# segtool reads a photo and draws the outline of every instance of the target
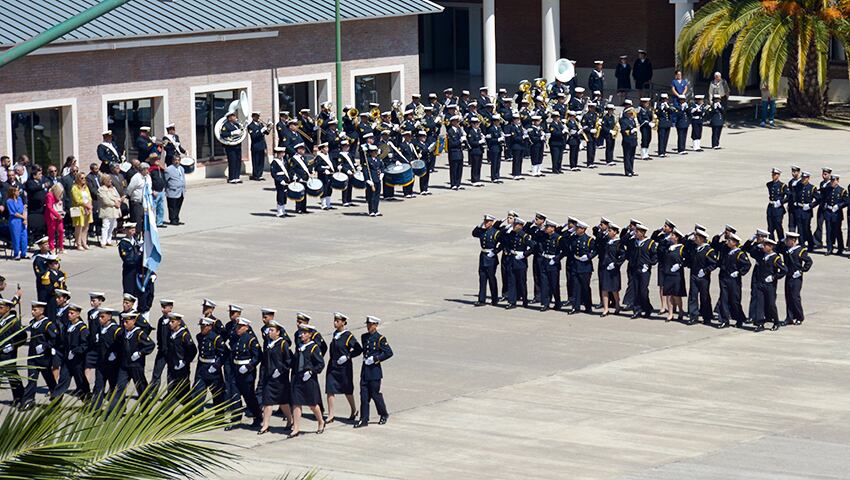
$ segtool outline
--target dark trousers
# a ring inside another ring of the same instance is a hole
[[[223,379],[220,375],[206,374],[196,374],[195,382],[192,388],[192,395],[194,399],[205,394],[208,390],[212,396],[214,406],[218,406],[223,404],[225,400],[224,395],[224,383]],[[199,369],[209,368],[207,364],[199,363]]]
[[[805,318],[801,298],[801,293],[803,282],[802,277],[798,278],[793,278],[790,273],[786,278],[785,285],[786,319],[788,321],[792,321],[797,320],[802,322]]]
[[[731,320],[741,323],[745,320],[745,315],[742,308],[741,301],[741,284],[739,280],[733,278],[728,277],[719,279],[723,288],[721,288],[719,304],[719,314],[722,321],[727,322]]]
[[[604,140],[605,144],[605,163],[614,163],[614,154],[616,143],[615,138],[611,135],[607,135]]]
[[[365,193],[368,207],[368,213],[378,213],[379,209],[380,200],[381,192],[381,185],[380,181],[375,182],[375,191],[371,187],[367,185]]]
[[[762,325],[766,322],[770,322],[777,326],[779,320],[776,303],[776,284],[772,283],[768,284],[764,283],[760,283],[757,288],[760,315],[755,321],[756,325]]]
[[[789,204],[788,209],[788,231],[793,232],[799,233],[797,226],[798,212],[798,208]]]
[[[844,244],[842,228],[842,218],[841,211],[834,214],[834,218],[825,218],[826,230],[826,248],[827,252],[832,253],[834,246],[837,250],[840,255],[844,250]]]
[[[258,179],[263,177],[263,173],[265,161],[265,150],[255,150],[251,149],[252,169],[252,178]]]
[[[154,363],[153,370],[150,382],[150,387],[154,389],[154,390],[158,390],[160,385],[163,372],[165,369],[166,365],[165,348],[159,347],[154,359]],[[163,328],[161,325],[159,328]]]
[[[595,140],[597,140],[591,135],[588,143],[587,141],[586,152],[586,165],[589,167],[595,164],[596,149],[596,144]]]
[[[806,246],[813,251],[815,247],[811,228],[812,212],[811,210],[805,211],[801,208],[797,208],[797,231],[800,235],[800,241],[801,245]]]
[[[491,182],[500,179],[501,150],[502,148],[490,147],[487,154],[490,165],[490,176]]]
[[[97,365],[95,372],[95,381],[92,393],[95,405],[99,407],[102,402],[104,397],[107,393],[107,385],[109,393],[110,392],[114,391],[118,374],[118,369],[117,365]]]
[[[543,163],[544,147],[544,143],[535,143],[531,145],[530,149],[531,165],[540,165]]]
[[[501,291],[502,297],[507,298],[508,294],[508,290],[509,278],[511,275],[509,266],[510,262],[510,256],[506,255],[502,255],[500,267],[501,280],[502,284]]]
[[[0,367],[0,380],[5,379],[7,380],[12,391],[12,398],[15,403],[19,403],[23,397],[24,391],[24,387],[22,382],[18,375],[18,371],[16,365],[14,363]],[[0,361],[10,361],[14,362],[17,358],[14,353],[10,355],[4,355],[0,354]]]
[[[189,391],[190,387],[189,366],[187,365],[179,370],[175,370],[169,366],[167,369],[167,382],[166,391],[168,395],[173,395],[174,400],[185,404],[187,399],[184,398]],[[241,408],[241,403],[233,407],[234,408]]]
[[[767,229],[771,238],[780,241],[785,238],[783,227],[783,223],[784,211],[780,209],[775,209],[768,205],[767,220]]]
[[[353,185],[349,182],[346,188],[342,191],[341,195],[342,203],[347,204],[352,202],[353,194]],[[285,205],[285,202],[283,203],[278,202],[279,205]],[[421,179],[420,181],[420,187],[421,185]]]
[[[181,196],[176,198],[166,197],[166,201],[168,210],[169,221],[171,224],[175,224],[179,223],[180,219],[179,214],[185,197]]]
[[[631,145],[623,144],[624,167],[624,171],[625,175],[629,175],[634,173],[634,162],[636,150],[636,145]]]
[[[67,392],[73,378],[76,388],[76,392],[87,395],[91,393],[90,385],[85,373],[85,356],[79,359],[66,360],[61,367],[60,377],[56,389],[55,396],[60,396]]]
[[[590,312],[592,307],[591,288],[590,284],[591,276],[591,272],[579,272],[572,274],[573,288],[573,302],[572,306],[573,310],[578,310],[584,307],[585,311]]]
[[[515,306],[518,300],[522,300],[523,306],[527,306],[527,267],[518,267],[514,266],[509,268],[508,285],[508,303]],[[513,262],[519,263],[521,261],[513,260]]]
[[[712,126],[711,128],[712,132],[712,136],[711,138],[712,144],[712,148],[721,146],[720,145],[720,140],[721,132],[723,128],[722,126]]]
[[[242,408],[242,404],[236,380],[237,368],[239,367],[234,367],[233,362],[229,359],[224,362],[223,371],[225,390],[225,401],[231,403],[231,410],[237,410]],[[241,420],[241,413],[234,417],[236,422]]]
[[[539,300],[542,281],[541,278],[541,261],[543,257],[538,255],[534,255],[531,260],[532,266],[533,292],[533,298],[535,301]]]
[[[255,421],[262,418],[262,413],[257,399],[255,390],[256,378],[256,370],[252,370],[245,374],[238,373],[238,371],[234,369],[236,385],[238,390],[238,395],[244,398],[247,410],[251,412]]]
[[[580,145],[577,144],[569,146],[569,164],[571,169],[577,168],[578,164],[578,158],[580,149]]]
[[[377,413],[383,417],[388,416],[388,413],[383,396],[381,392],[381,380],[368,380],[361,378],[360,383],[360,394],[361,404],[360,415],[361,413],[360,421],[368,424],[370,415],[370,402],[374,401]]]
[[[132,366],[134,367],[122,368],[119,369],[115,385],[114,394],[110,406],[110,411],[117,406],[119,402],[123,401],[125,392],[130,380],[132,380],[136,391],[139,396],[142,396],[148,387],[148,383],[145,377],[144,371],[144,367],[138,366]]]
[[[481,178],[481,171],[483,159],[483,153],[470,153],[469,158],[471,169],[471,180],[474,184],[480,182]]]
[[[228,164],[228,181],[237,180],[240,178],[241,172],[241,145],[236,147],[225,147]]]
[[[552,173],[562,173],[562,166],[564,151],[565,146],[561,145],[554,145],[550,144],[550,153],[552,165]]]
[[[522,175],[523,150],[519,149],[511,149],[512,157],[512,176],[517,177]]]
[[[130,220],[136,224],[138,234],[144,233],[144,210],[142,202],[138,202],[130,201]]]
[[[824,231],[824,206],[820,204],[817,208],[815,217],[815,228],[813,232],[813,238],[816,246],[820,247],[823,245]]]
[[[686,151],[687,136],[688,128],[686,127],[681,128],[677,127],[677,152],[682,152]]]
[[[657,131],[658,135],[658,142],[657,149],[659,156],[666,154],[669,138],[670,132],[670,128],[663,128],[659,127]]]
[[[634,312],[643,314],[647,316],[653,312],[653,307],[650,300],[649,294],[649,290],[651,275],[651,271],[643,272],[638,271],[635,275],[635,279],[636,283],[635,288],[635,295]]]
[[[479,281],[478,302],[485,303],[486,299],[487,288],[489,284],[492,299],[491,302],[494,305],[498,303],[499,295],[496,273],[497,266],[495,264],[490,266],[485,266],[479,265],[478,273],[479,277]]]
[[[450,183],[451,187],[460,187],[462,182],[463,168],[463,159],[450,161],[449,163]]]
[[[570,266],[568,262],[566,270],[565,268],[566,285],[568,304],[572,304],[574,297],[574,284],[575,286],[574,277],[574,270]]]
[[[429,153],[423,155],[422,159],[426,162],[426,173],[420,178],[419,182],[420,188],[420,192],[428,191],[429,187],[430,179],[430,174],[434,169],[436,160],[433,154]]]
[[[710,292],[710,280],[708,275],[700,279],[696,274],[691,274],[688,296],[688,315],[691,320],[695,320],[700,317],[707,322],[713,320],[712,306]]]
[[[49,366],[39,366],[28,362],[27,374],[28,380],[23,392],[22,403],[34,401],[38,382],[39,375],[41,375],[45,382],[52,397],[56,389],[57,385],[51,369]]]
[[[549,268],[545,265],[541,272],[541,278],[542,282],[540,296],[541,307],[549,307],[550,302],[554,300],[554,308],[560,309],[562,305],[559,282],[560,276],[560,270],[555,268]],[[548,264],[549,260],[544,258],[543,261]]]

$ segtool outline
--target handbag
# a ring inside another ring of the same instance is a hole
[[[77,218],[82,216],[82,208],[80,207],[73,207],[69,210],[71,218]]]

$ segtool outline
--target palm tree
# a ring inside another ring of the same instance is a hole
[[[841,42],[847,52],[848,74],[850,78],[850,0],[709,0],[683,29],[679,37],[677,54],[686,69],[710,74],[719,58],[727,47],[731,45],[730,79],[735,88],[742,90],[757,59],[760,76],[765,80],[774,97],[779,89],[780,78],[784,75],[788,77],[788,108],[795,116],[814,117],[824,114],[827,108],[829,47],[830,39],[834,38]]]

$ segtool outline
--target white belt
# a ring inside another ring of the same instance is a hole
[[[234,359],[233,362],[236,365],[250,365],[251,361],[249,359],[243,360]]]
[[[493,249],[483,249],[482,247],[482,253],[493,253]]]
[[[556,255],[542,254],[542,256],[548,259],[552,259],[556,258]]]
[[[199,357],[199,362],[209,364],[217,362],[215,358],[205,358]]]

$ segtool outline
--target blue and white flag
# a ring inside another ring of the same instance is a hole
[[[146,269],[146,273],[144,281],[140,288],[144,292],[152,274],[156,272],[162,260],[162,250],[160,245],[158,233],[156,225],[156,216],[155,209],[150,182],[146,182],[143,193],[144,226],[143,247],[143,265]]]

